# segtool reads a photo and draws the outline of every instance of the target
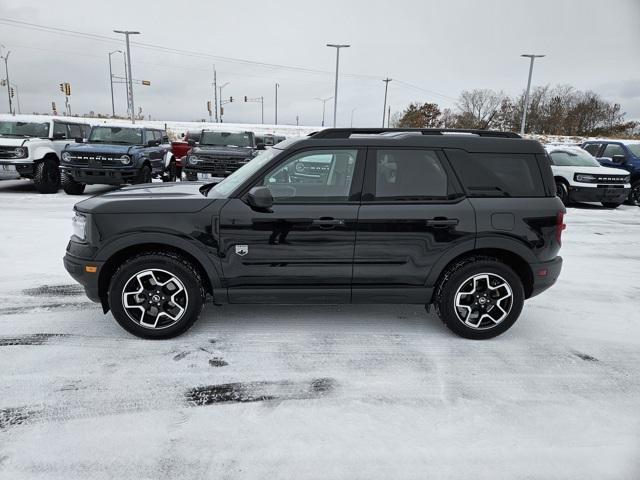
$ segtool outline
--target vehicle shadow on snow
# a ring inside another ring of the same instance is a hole
[[[21,179],[19,180],[0,180],[0,193],[28,193],[39,194],[31,180]],[[114,190],[118,188],[117,186],[103,185],[89,185],[83,195],[79,195],[76,197],[80,198],[94,195]],[[61,189],[56,193],[64,195],[64,191]]]

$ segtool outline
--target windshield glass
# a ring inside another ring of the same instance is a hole
[[[24,122],[16,121],[0,121],[0,135],[11,136],[38,137],[49,137],[49,123]]]
[[[251,136],[247,133],[217,132],[206,131],[202,133],[200,140],[200,145],[226,146],[245,147],[252,147]]]
[[[637,144],[627,144],[627,147],[635,157],[640,157],[640,143],[635,143]]]
[[[596,159],[586,151],[581,149],[575,148],[577,149],[560,149],[552,151],[550,154],[552,160],[552,164],[558,166],[588,166],[595,167],[600,165]]]
[[[100,126],[92,128],[89,138],[89,143],[104,143],[117,144],[138,145],[142,145],[142,130],[134,128]]]
[[[229,196],[235,189],[241,185],[271,160],[276,154],[280,153],[281,150],[273,149],[263,151],[249,162],[234,172],[212,188],[217,192],[224,196]]]

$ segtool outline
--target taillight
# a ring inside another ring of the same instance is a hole
[[[564,212],[559,212],[557,216],[556,229],[556,239],[559,245],[560,244],[562,243],[561,239],[563,230],[567,229],[566,228],[566,224],[564,222]]]

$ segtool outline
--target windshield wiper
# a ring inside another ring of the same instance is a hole
[[[510,193],[497,186],[475,186],[473,187],[468,187],[469,191],[470,190],[478,191],[476,190],[483,191],[481,190],[488,191],[493,190],[498,192],[502,194],[502,196],[507,197],[511,197]]]

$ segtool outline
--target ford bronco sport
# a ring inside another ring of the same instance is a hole
[[[90,129],[88,124],[70,119],[31,115],[0,115],[0,178],[27,178],[32,180],[37,190],[41,193],[56,193],[60,187],[60,176],[59,167],[62,150],[68,145],[76,141],[81,142],[88,137]]]
[[[61,171],[61,183],[66,194],[75,195],[82,194],[87,184],[98,184],[119,185],[127,183],[150,183],[153,177],[160,178],[164,181],[176,181],[176,164],[167,135],[163,130],[132,125],[101,125],[92,127],[87,144],[76,144],[68,146],[62,154]]]
[[[189,182],[127,187],[82,201],[75,206],[74,229],[63,261],[67,270],[84,288],[89,298],[103,305],[123,328],[140,337],[167,338],[181,334],[198,319],[206,295],[215,303],[292,304],[400,303],[433,305],[440,318],[455,334],[474,339],[491,338],[509,329],[519,316],[525,300],[550,287],[559,276],[562,260],[559,254],[565,209],[557,195],[547,154],[540,143],[505,132],[478,131],[365,129],[327,129],[304,138],[287,140],[265,151],[218,184]]]

